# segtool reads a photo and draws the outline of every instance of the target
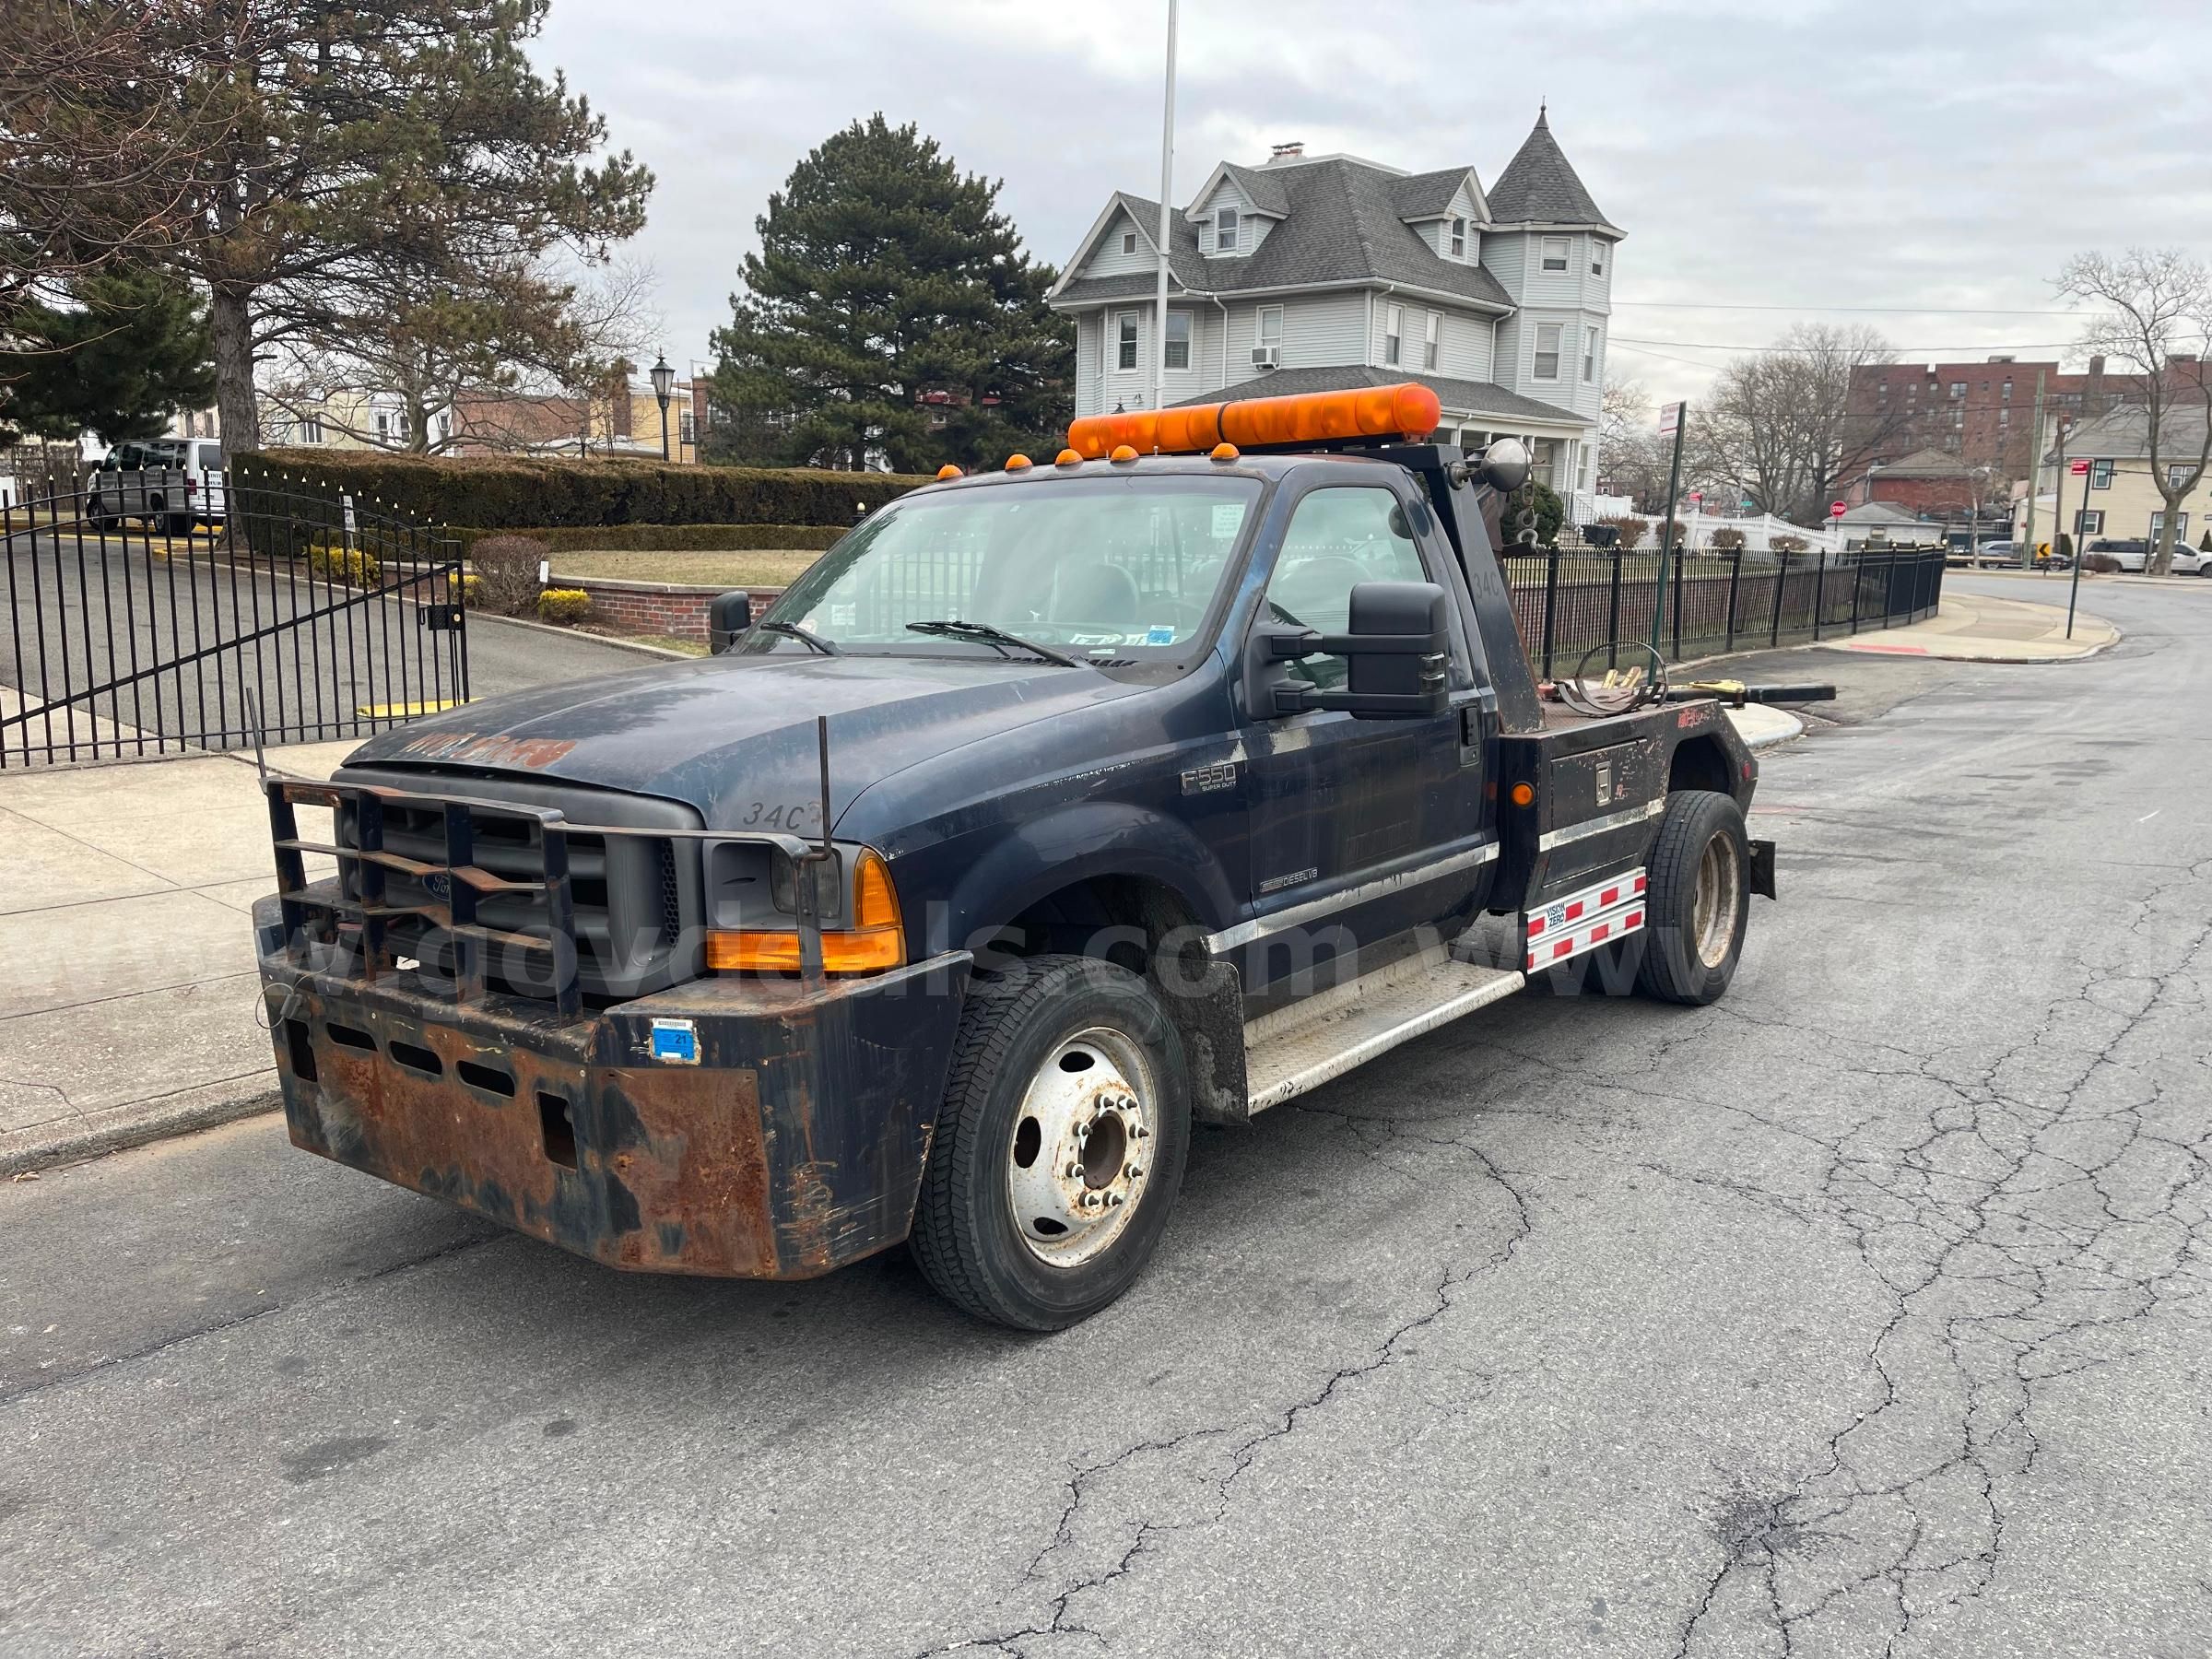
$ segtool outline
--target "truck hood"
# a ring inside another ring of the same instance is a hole
[[[682,801],[699,810],[708,828],[819,831],[817,716],[829,716],[832,820],[868,785],[933,757],[1036,722],[1146,689],[1087,667],[1069,668],[1004,659],[852,656],[724,657],[602,676],[494,697],[379,734],[348,755],[347,766],[431,769],[555,780]]]

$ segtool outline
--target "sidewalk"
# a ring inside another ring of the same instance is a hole
[[[1912,626],[1863,633],[1849,639],[1820,642],[1820,649],[1981,663],[2039,663],[2077,660],[2103,651],[2118,641],[2121,632],[2113,624],[2081,610],[2076,617],[2072,639],[2067,639],[2065,606],[1952,592],[1942,598],[1936,616]]]
[[[275,888],[266,813],[251,755],[211,755],[0,773],[0,1173],[177,1133],[274,1105],[275,1076],[260,1006],[249,918],[252,902]],[[270,768],[301,777],[326,778],[355,740],[270,750]],[[302,832],[328,834],[327,818],[303,808]]]

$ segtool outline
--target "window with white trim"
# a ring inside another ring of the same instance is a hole
[[[1135,312],[1121,312],[1117,318],[1118,338],[1117,368],[1124,370],[1135,370],[1138,365],[1138,319]]]
[[[1394,366],[1400,363],[1402,348],[1403,308],[1395,303],[1386,307],[1384,352],[1385,363]]]
[[[1465,258],[1466,252],[1466,221],[1465,218],[1454,218],[1450,221],[1449,244],[1450,255],[1454,258]]]
[[[1258,345],[1268,349],[1279,351],[1283,328],[1284,308],[1280,305],[1267,305],[1258,309],[1256,324],[1256,337]]]
[[[1547,238],[1541,241],[1541,267],[1543,271],[1563,273],[1568,269],[1571,248],[1570,239],[1565,238]]]
[[[1600,240],[1593,238],[1592,244],[1590,270],[1593,276],[1604,276],[1605,272],[1605,261],[1606,244]]]
[[[1192,312],[1186,311],[1172,311],[1168,312],[1165,342],[1165,367],[1170,370],[1189,370],[1191,363]]]
[[[1122,253],[1126,255],[1135,254],[1137,251],[1138,236],[1135,230],[1124,231],[1122,237]]]
[[[2074,518],[2077,535],[2093,535],[2102,534],[2104,512],[2100,510],[2077,510]]]
[[[1441,337],[1441,313],[1431,311],[1426,314],[1423,366],[1430,371],[1436,370],[1439,362]]]
[[[2190,464],[2170,464],[2168,467],[2168,480],[2169,488],[2175,490],[2181,490],[2187,488],[2187,479],[2192,467]]]
[[[1598,337],[1598,330],[1586,327],[1582,332],[1582,381],[1586,383],[1594,383]]]
[[[2089,488],[2096,489],[2106,489],[2111,488],[2112,482],[2115,462],[2110,458],[2092,461],[2089,481]]]
[[[1238,212],[1234,207],[1223,206],[1217,210],[1215,221],[1216,249],[1219,252],[1232,252],[1237,249],[1240,225]]]
[[[1563,325],[1556,324],[1538,324],[1535,330],[1533,377],[1535,381],[1555,382],[1559,379]]]
[[[2186,540],[2190,515],[2186,511],[2176,514],[2175,524],[2175,544],[2177,547],[2184,547]],[[2161,535],[2165,518],[2163,511],[2152,512],[2149,524],[2149,537],[2154,546]]]

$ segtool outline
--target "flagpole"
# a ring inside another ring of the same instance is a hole
[[[1151,407],[1156,410],[1164,407],[1167,347],[1167,312],[1170,268],[1176,51],[1178,21],[1178,0],[1169,0],[1160,186],[1158,231],[1158,259]]]

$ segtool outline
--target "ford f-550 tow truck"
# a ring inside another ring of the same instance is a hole
[[[1772,894],[1772,845],[1746,838],[1756,763],[1712,700],[1583,719],[1539,702],[1496,550],[1497,505],[1527,469],[1510,441],[1476,457],[1431,441],[1437,400],[1416,385],[1079,419],[1056,461],[941,480],[877,512],[753,620],[740,594],[718,602],[716,655],[488,700],[379,735],[325,783],[267,782],[279,887],[253,913],[289,1132],[296,1145],[621,1269],[803,1279],[906,1241],[934,1286],[971,1314],[1033,1330],[1073,1324],[1118,1297],[1145,1267],[1176,1199],[1194,1124],[1236,1124],[1548,974],[1698,1005],[1725,992],[1742,950],[1750,894]],[[329,830],[303,833],[300,808],[329,808]]]

